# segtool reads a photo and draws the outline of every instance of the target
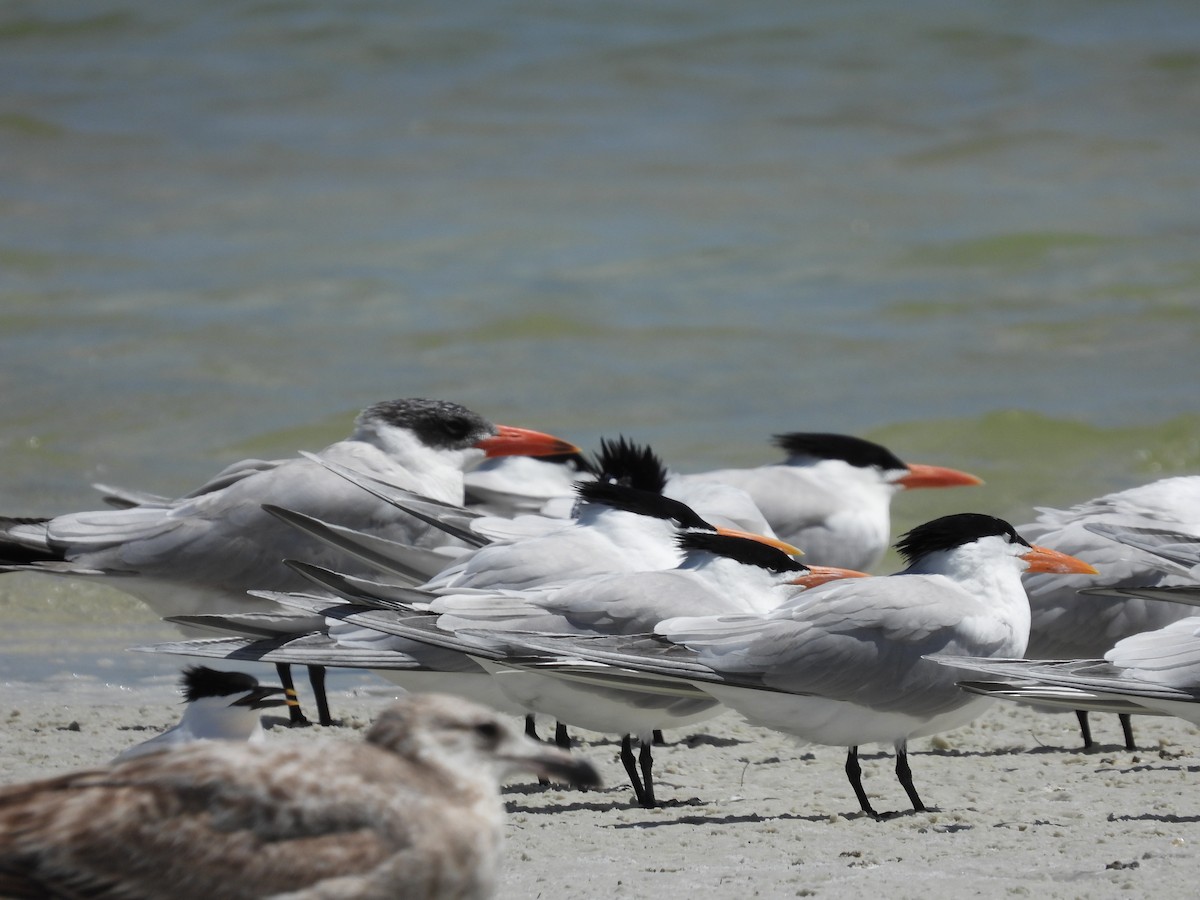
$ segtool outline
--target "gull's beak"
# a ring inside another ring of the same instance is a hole
[[[528,771],[546,780],[581,788],[598,788],[602,784],[599,774],[593,765],[585,759],[552,746],[545,745],[521,735],[517,743],[499,754],[514,770]]]
[[[502,425],[498,425],[496,434],[482,439],[474,445],[478,448],[484,450],[488,458],[519,455],[530,456],[550,456],[566,454],[579,454],[583,451],[574,445],[551,435],[528,429]]]

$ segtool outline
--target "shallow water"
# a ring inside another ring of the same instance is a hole
[[[782,430],[843,430],[886,441],[902,458],[955,465],[986,477],[985,488],[900,498],[897,529],[943,512],[975,508],[1025,521],[1036,504],[1061,505],[1200,465],[1200,411],[1196,410],[1200,156],[1200,9],[1190,2],[837,4],[581,3],[409,4],[38,2],[0,8],[0,350],[0,510],[17,514],[63,512],[93,503],[92,480],[178,494],[234,458],[315,449],[344,433],[355,410],[380,398],[414,395],[456,398],[497,420],[552,430],[588,447],[617,431],[651,442],[679,469],[770,460],[767,436]],[[37,613],[43,582],[2,580],[0,604]],[[139,613],[83,592],[71,601],[122,621]]]

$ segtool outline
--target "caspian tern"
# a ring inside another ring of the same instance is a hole
[[[883,446],[860,438],[837,434],[795,432],[776,436],[775,443],[788,454],[784,462],[743,469],[721,469],[701,473],[673,475],[667,490],[668,494],[697,482],[719,482],[740,488],[752,498],[778,537],[803,549],[810,562],[865,571],[879,563],[890,541],[890,499],[903,489],[981,485],[978,477],[957,470],[920,464],[906,464]]]
[[[189,666],[183,670],[181,681],[186,706],[181,720],[172,727],[150,739],[127,749],[116,757],[116,762],[199,740],[247,741],[251,743],[265,742],[265,734],[261,722],[261,709],[286,705],[287,701],[281,696],[286,691],[282,686],[261,685],[253,676],[240,672],[219,671],[203,666]]]
[[[214,897],[405,897],[426,900],[479,900],[494,894],[504,823],[499,781],[511,773],[528,772],[583,786],[598,786],[597,771],[584,760],[526,738],[490,710],[445,695],[413,695],[383,709],[361,742],[330,741],[279,746],[207,742],[50,779],[0,788],[0,893],[7,897],[170,897],[176,900],[210,900]]]
[[[620,684],[653,676],[700,688],[750,721],[816,743],[849,747],[845,770],[864,813],[877,816],[861,783],[857,749],[863,743],[890,742],[896,747],[896,773],[916,811],[925,809],[912,781],[906,753],[908,740],[966,724],[984,710],[981,702],[957,689],[955,673],[923,658],[932,653],[979,656],[1020,656],[1028,636],[1029,608],[1019,576],[1026,571],[1095,572],[1089,565],[1063,553],[1028,544],[1008,523],[987,515],[961,514],[941,518],[911,530],[896,546],[910,565],[896,575],[837,581],[814,588],[766,613],[669,619],[657,625],[654,638],[559,639],[541,635],[514,639],[513,645],[548,654],[538,671],[552,674],[555,660],[576,678],[581,660],[601,664],[588,677]]]
[[[1195,613],[1189,606],[1131,596],[1125,588],[1195,586],[1194,580],[1182,575],[1158,555],[1117,542],[1095,531],[1097,527],[1125,529],[1168,527],[1200,534],[1200,475],[1168,478],[1100,497],[1064,510],[1042,509],[1036,521],[1020,528],[1030,539],[1071,554],[1084,556],[1102,571],[1102,578],[1055,574],[1033,576],[1026,579],[1032,615],[1027,659],[1093,659],[1101,656],[1123,638],[1159,628]],[[1080,709],[1079,718],[1085,748],[1093,745],[1086,711]],[[1122,713],[1121,720],[1127,749],[1135,748],[1129,715]]]
[[[264,510],[263,505],[278,505],[359,531],[410,544],[446,541],[446,535],[360,490],[308,458],[267,462],[252,460],[232,465],[197,490],[170,502],[41,518],[0,518],[0,571],[25,570],[72,576],[100,576],[146,603],[161,616],[263,610],[271,606],[246,594],[249,589],[292,590],[308,584],[282,561],[291,557],[343,568],[355,566],[341,551],[290,526]],[[349,467],[438,500],[462,504],[464,470],[491,455],[577,453],[575,446],[539,432],[492,424],[467,408],[445,401],[406,399],[375,404],[358,415],[352,435],[322,450],[319,458]],[[318,670],[313,670],[322,725],[330,721]],[[297,705],[293,705],[293,721],[304,721]]]

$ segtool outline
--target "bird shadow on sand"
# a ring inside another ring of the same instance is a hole
[[[909,758],[924,757],[959,758],[996,758],[1008,756],[1039,755],[1075,755],[1092,756],[1102,753],[1135,753],[1139,751],[1128,751],[1117,745],[1105,746],[1099,745],[1086,749],[1079,747],[1065,747],[1040,745],[1033,747],[999,747],[979,750],[947,749],[932,749],[917,751],[910,750]],[[860,754],[860,759],[867,759],[875,757],[891,755],[886,752],[875,754]]]
[[[717,748],[726,748],[741,745],[750,741],[738,739],[718,737],[706,734],[694,734],[681,739],[677,742],[680,746],[691,748],[703,746]]]
[[[795,813],[783,813],[776,815],[765,815],[754,813],[746,814],[702,815],[683,815],[668,819],[658,819],[615,823],[603,826],[615,829],[634,829],[668,827],[675,826],[701,827],[708,826],[712,827],[745,824],[765,824],[790,821],[805,822],[813,824],[828,823],[830,819],[830,814],[819,814],[803,815]],[[916,815],[913,810],[884,813],[879,819],[889,821]],[[872,816],[860,812],[846,815],[837,814],[838,819],[875,821]],[[691,805],[706,805],[697,800],[687,801]]]
[[[615,787],[598,791],[579,792],[577,801],[537,804],[536,796],[550,792],[561,792],[566,789],[552,785],[518,784],[504,787],[507,814],[557,814],[575,812],[637,812],[640,808],[632,797],[615,800],[605,798],[615,792],[623,793],[627,789]],[[616,829],[651,828],[682,825],[691,826],[713,826],[798,821],[813,823],[829,823],[831,813],[762,815],[758,813],[745,814],[681,815],[670,818],[658,818],[614,823],[602,826]],[[884,822],[913,818],[925,814],[942,812],[939,807],[929,807],[923,811],[906,809],[884,812],[874,817],[860,811],[833,814],[836,818],[851,821]],[[712,802],[696,797],[660,801],[648,814],[661,816],[665,812],[711,806]],[[941,826],[934,830],[945,831],[968,830],[973,826]],[[529,797],[528,803],[515,798],[522,795]]]
[[[1109,766],[1098,768],[1097,772],[1111,771],[1125,775],[1146,772],[1186,772],[1193,776],[1200,771],[1200,766],[1191,765],[1187,766],[1176,764],[1155,764],[1151,762],[1140,762],[1126,767],[1120,767],[1114,764]]]
[[[600,794],[596,794],[594,800],[581,799],[570,803],[559,803],[543,805],[527,805],[512,801],[506,803],[507,813],[512,814],[558,814],[570,812],[618,812],[638,809],[636,802],[631,799],[607,800]],[[698,798],[682,801],[666,801],[659,804],[655,809],[668,809],[687,806],[700,806],[704,805]]]
[[[1110,813],[1107,818],[1107,822],[1153,822],[1167,824],[1193,824],[1200,823],[1200,816],[1180,816],[1169,814],[1144,813],[1136,815],[1118,815]]]
[[[725,748],[752,743],[753,740],[722,737],[699,733],[672,739],[669,735],[662,746],[676,746],[690,748],[703,746],[717,748]],[[603,737],[598,738],[572,738],[572,747],[579,748],[590,748],[619,747],[622,741]]]
[[[995,758],[1009,756],[1020,756],[1034,752],[1044,752],[1031,750],[1027,748],[1001,747],[984,750],[940,749],[933,749],[917,751],[909,750],[909,760],[921,757],[954,758]],[[877,754],[860,754],[860,759],[893,756],[887,752],[882,752]]]

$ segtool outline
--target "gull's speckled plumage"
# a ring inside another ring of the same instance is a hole
[[[231,900],[278,895],[297,898],[483,898],[491,895],[499,859],[503,818],[499,779],[520,770],[594,786],[597,775],[588,763],[524,737],[490,710],[444,695],[413,695],[382,711],[362,742],[317,742],[278,747],[210,743],[157,753],[112,766],[0,789],[0,895],[7,897],[105,897]]]

